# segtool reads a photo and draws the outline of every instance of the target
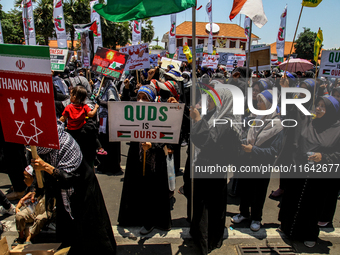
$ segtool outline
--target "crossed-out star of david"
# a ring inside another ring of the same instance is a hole
[[[31,140],[32,140],[37,143],[38,143],[38,135],[42,134],[44,132],[36,126],[36,122],[34,117],[33,119],[30,120],[30,125],[34,127],[35,131],[35,135],[29,136],[24,135],[23,131],[21,130],[22,126],[26,123],[23,121],[16,121],[15,119],[15,122],[18,128],[16,135],[24,138],[26,142],[26,144],[29,144]]]

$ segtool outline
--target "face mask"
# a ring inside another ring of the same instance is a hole
[[[188,83],[188,79],[184,79],[183,81],[184,85],[186,83]]]

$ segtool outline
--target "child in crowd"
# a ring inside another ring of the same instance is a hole
[[[81,129],[86,122],[86,117],[93,118],[96,113],[99,107],[97,103],[92,111],[88,105],[84,104],[87,94],[87,92],[85,88],[81,86],[75,86],[71,91],[70,98],[71,104],[67,105],[59,121],[65,122],[68,119],[67,126],[68,131],[76,141],[80,136]]]
[[[24,181],[27,186],[26,191],[25,190],[26,195],[20,200],[15,209],[16,215],[15,217],[16,221],[16,227],[19,234],[19,237],[14,240],[12,246],[16,246],[19,244],[32,244],[31,239],[36,236],[45,225],[47,221],[52,215],[48,215],[45,209],[45,196],[40,196],[33,202],[30,198],[33,191],[31,187],[33,182],[34,182],[33,169],[31,165],[29,165],[25,168],[24,175]],[[33,224],[25,234],[26,224],[33,223]]]

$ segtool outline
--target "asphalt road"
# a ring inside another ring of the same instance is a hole
[[[169,233],[155,230],[146,236],[139,236],[139,228],[123,229],[117,226],[117,221],[124,176],[116,176],[104,174],[96,174],[100,184],[118,245],[118,254],[198,254],[199,252],[193,243],[188,232],[189,228],[189,224],[186,220],[186,201],[185,197],[177,192],[179,187],[183,185],[183,180],[182,176],[176,177],[175,202],[172,212],[172,229]],[[333,228],[323,228],[320,234],[320,238],[317,245],[313,248],[306,248],[302,243],[296,242],[291,242],[275,230],[279,225],[278,217],[279,207],[279,202],[267,198],[264,206],[262,226],[261,230],[255,233],[249,230],[250,221],[246,221],[236,225],[231,223],[230,219],[234,214],[238,213],[239,199],[237,198],[228,197],[225,239],[221,248],[214,251],[210,254],[238,254],[239,245],[266,247],[270,246],[274,247],[281,246],[293,247],[298,254],[340,254],[340,211],[338,206],[334,219]],[[17,235],[15,231],[14,216],[0,216],[0,219],[9,226],[8,231],[2,235],[7,237],[9,243],[11,243]],[[10,182],[6,173],[0,173],[0,189],[6,193],[10,187]],[[275,176],[271,179],[268,190],[267,196],[278,187],[279,179]],[[53,242],[53,231],[46,234],[42,233],[38,242]],[[122,166],[124,170],[126,163],[126,158],[129,146],[122,142]],[[186,157],[186,147],[182,147],[181,156],[181,168],[184,169]],[[15,205],[19,201],[14,201]]]

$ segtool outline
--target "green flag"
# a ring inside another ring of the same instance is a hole
[[[168,1],[160,0],[107,0],[107,4],[97,4],[93,7],[96,12],[106,19],[115,22],[122,22],[132,20],[143,19],[145,18],[159,16],[168,14],[180,12],[196,5],[196,0],[166,0]]]

